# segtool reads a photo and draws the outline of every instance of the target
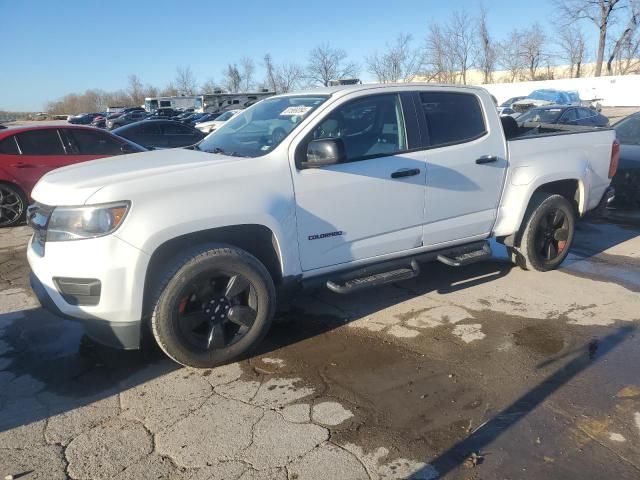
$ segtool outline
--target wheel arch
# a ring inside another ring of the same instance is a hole
[[[273,231],[264,225],[254,224],[242,224],[230,226],[220,227],[184,234],[166,241],[157,247],[152,253],[146,270],[144,290],[143,311],[147,311],[150,291],[154,280],[161,272],[164,265],[169,261],[187,248],[210,243],[224,244],[243,249],[258,259],[264,265],[271,276],[275,285],[281,285],[283,278],[283,268],[281,250],[278,240]]]

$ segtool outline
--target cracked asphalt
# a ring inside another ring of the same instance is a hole
[[[560,270],[542,274],[522,271],[507,264],[502,247],[494,245],[494,260],[457,270],[438,264],[425,265],[420,278],[343,297],[321,290],[300,298],[277,321],[263,345],[247,359],[209,371],[178,367],[154,348],[123,352],[101,347],[86,338],[78,324],[57,319],[39,308],[28,287],[25,250],[29,232],[25,226],[0,231],[0,477],[31,479],[376,479],[380,478],[527,479],[640,478],[640,336],[640,213],[609,211],[606,218],[581,221],[572,253]]]

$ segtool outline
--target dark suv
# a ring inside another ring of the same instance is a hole
[[[124,114],[112,119],[107,119],[106,126],[110,130],[142,120],[147,117],[147,113],[144,111],[135,110]]]

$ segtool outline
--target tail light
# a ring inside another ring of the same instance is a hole
[[[612,147],[611,157],[609,170],[608,177],[610,179],[614,177],[617,171],[620,155],[620,145],[618,141],[614,140]]]

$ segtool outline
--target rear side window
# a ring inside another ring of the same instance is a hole
[[[136,128],[140,128],[141,133],[147,135],[161,135],[162,133],[159,125],[150,123]],[[136,130],[132,129],[130,130],[134,131]]]
[[[77,154],[84,155],[114,155],[122,153],[121,148],[122,144],[111,137],[101,132],[97,132],[89,130],[73,129],[66,129],[66,133],[70,136],[77,150]]]
[[[176,135],[185,135],[190,134],[192,133],[190,129],[182,125],[177,124],[173,125],[169,124],[164,126],[164,132],[165,134]]]
[[[589,109],[583,108],[579,109],[578,110],[578,118],[581,119],[585,119],[593,117],[596,115],[595,111]]]
[[[566,123],[576,121],[578,118],[576,114],[576,109],[568,109],[564,114],[562,117],[562,122]]]
[[[17,140],[23,155],[65,155],[64,149],[56,129],[49,129],[45,130],[34,130],[16,134]]]
[[[421,92],[420,97],[429,132],[430,146],[435,147],[467,142],[482,136],[487,132],[482,109],[479,99],[474,94],[446,92]]]
[[[15,136],[10,136],[1,141],[0,142],[0,154],[19,155],[20,152],[16,143]]]

